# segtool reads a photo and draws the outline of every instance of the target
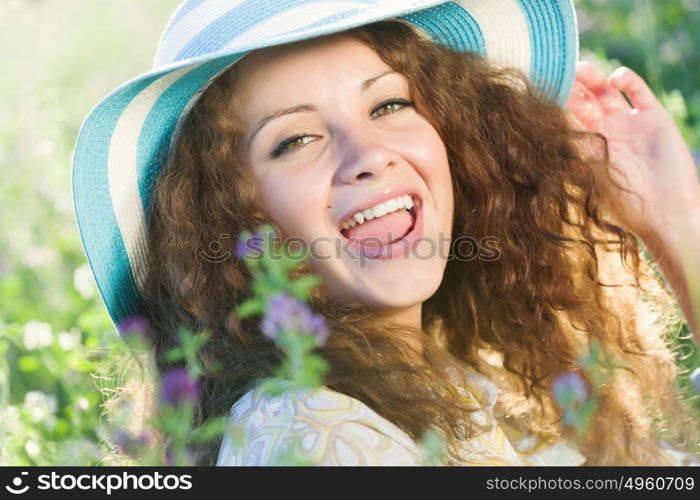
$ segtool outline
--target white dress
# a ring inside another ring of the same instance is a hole
[[[421,448],[405,432],[357,399],[324,387],[287,392],[275,397],[266,396],[257,388],[247,393],[232,406],[230,415],[231,431],[224,436],[217,460],[219,466],[254,466],[298,464],[305,465],[424,465]],[[466,370],[467,387],[457,387],[464,397],[477,402],[483,410],[471,415],[491,424],[491,429],[463,443],[459,454],[464,457],[463,465],[501,465],[570,466],[584,464],[585,458],[572,444],[562,441],[552,445],[540,445],[533,436],[524,436],[503,423],[499,423],[493,411],[500,389],[486,377],[470,368]],[[700,465],[691,455],[668,448],[669,465]],[[297,461],[287,462],[294,455]]]

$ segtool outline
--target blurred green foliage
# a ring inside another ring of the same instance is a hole
[[[124,351],[98,295],[82,250],[72,210],[70,179],[70,156],[81,122],[95,104],[118,85],[149,69],[160,33],[178,0],[1,0],[0,5],[0,38],[5,52],[0,85],[0,205],[0,367],[0,465],[103,464],[112,449],[103,426],[103,393],[117,392],[124,380],[104,368]],[[641,74],[672,112],[693,150],[700,150],[700,54],[700,0],[576,0],[581,31],[582,58],[596,60],[606,72],[623,63]],[[700,357],[690,342],[682,341],[688,367],[700,366]],[[679,332],[687,334],[687,327],[679,322]]]
[[[109,451],[101,424],[103,397],[98,387],[115,391],[121,380],[98,379],[94,369],[110,357],[117,336],[98,295],[80,243],[72,208],[70,162],[72,150],[82,120],[103,96],[138,73],[148,71],[160,33],[177,1],[101,0],[1,0],[0,5],[0,37],[5,54],[0,85],[0,195],[0,353],[0,465],[100,464]]]
[[[700,42],[700,0],[575,0],[577,10],[580,33],[581,58],[599,62],[604,70],[611,70],[620,65],[628,66],[644,78],[657,96],[677,91],[674,106],[675,116],[683,113],[678,98],[682,97],[685,103],[686,113],[681,129],[694,152],[700,150],[700,70],[700,53],[697,49]]]

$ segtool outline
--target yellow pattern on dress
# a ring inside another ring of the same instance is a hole
[[[279,458],[291,453],[297,453],[317,465],[421,465],[421,449],[403,430],[377,413],[359,400],[325,387],[287,392],[271,398],[256,388],[247,393],[231,407],[231,422],[238,432],[226,433],[220,448],[217,465],[265,466],[278,464]],[[563,441],[550,445],[541,444],[533,437],[518,431],[494,415],[494,409],[499,393],[498,387],[485,376],[468,366],[465,372],[468,382],[463,386],[456,386],[460,394],[482,409],[470,415],[479,423],[491,423],[490,430],[462,442],[459,450],[463,465],[536,465],[582,465],[586,458],[572,445]],[[683,464],[688,455],[669,448],[669,465]]]

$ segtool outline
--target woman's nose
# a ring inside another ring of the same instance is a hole
[[[357,130],[351,131],[345,131],[341,136],[341,156],[337,174],[338,180],[344,183],[353,183],[366,178],[381,177],[389,169],[396,166],[400,160],[398,153],[387,144],[385,138],[378,136],[370,130]]]

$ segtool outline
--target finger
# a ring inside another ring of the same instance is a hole
[[[586,61],[581,61],[577,63],[576,72],[576,79],[580,81],[590,89],[593,94],[597,97],[604,108],[608,111],[613,111],[619,109],[630,109],[630,106],[618,89],[612,87],[608,79],[603,72],[594,65]]]
[[[580,81],[575,81],[568,101],[567,106],[570,111],[580,123],[584,127],[589,130],[598,131],[602,131],[602,121],[605,115],[605,111],[595,95],[584,85]]]
[[[575,78],[585,84],[591,91],[595,92],[607,86],[608,84],[607,80],[602,71],[598,69],[595,65],[587,61],[579,61],[576,65]]]
[[[576,129],[577,130],[584,131],[586,130],[585,126],[581,123],[573,112],[569,109],[567,109],[565,113],[566,117],[570,124],[572,128]]]
[[[630,110],[631,106],[619,90],[611,89],[602,94],[598,95],[598,99],[601,104],[606,111],[609,112],[622,109],[623,110]]]
[[[636,109],[641,110],[647,109],[659,105],[658,100],[646,83],[639,75],[629,68],[623,66],[616,69],[609,77],[610,85],[617,89],[625,92],[633,105]]]

